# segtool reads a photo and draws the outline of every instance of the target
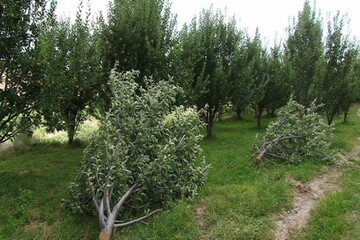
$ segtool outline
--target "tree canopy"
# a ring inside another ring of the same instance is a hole
[[[172,48],[175,31],[176,17],[170,12],[170,4],[168,0],[115,0],[110,7],[108,17],[109,21],[104,32],[105,36],[105,43],[107,44],[106,55],[109,62],[109,70],[115,66],[118,71],[125,71],[136,70],[140,71],[139,82],[146,76],[152,76],[156,79],[162,79],[168,77],[170,64],[169,57]]]

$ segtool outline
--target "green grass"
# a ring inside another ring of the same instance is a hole
[[[61,207],[61,201],[66,195],[67,188],[70,180],[74,178],[82,155],[82,149],[78,148],[69,148],[62,146],[36,145],[25,153],[11,154],[13,155],[2,154],[0,161],[0,180],[1,184],[0,193],[0,239],[75,239],[79,238],[78,231],[96,226],[93,221],[89,219],[88,224],[83,221],[77,223],[77,216],[68,216],[63,211]]]
[[[347,123],[343,123],[343,121],[342,117],[339,117],[334,120],[335,129],[334,134],[335,132],[334,147],[334,148],[341,149],[346,151],[350,151],[353,147],[355,145],[360,142],[357,140],[360,136],[360,117],[356,115],[359,107],[360,109],[360,105],[358,105],[351,108],[349,114],[349,118]]]
[[[291,207],[292,197],[292,188],[286,180],[290,177],[303,181],[309,181],[321,172],[322,165],[314,162],[308,162],[295,165],[268,165],[258,169],[253,166],[254,158],[251,154],[251,146],[257,134],[264,134],[264,129],[259,131],[255,127],[255,120],[250,117],[240,121],[229,119],[215,125],[214,136],[211,140],[204,140],[202,144],[207,161],[211,164],[208,180],[196,199],[180,202],[172,210],[155,215],[144,224],[140,224],[122,229],[117,229],[113,239],[249,239],[273,239],[273,215]],[[83,147],[71,148],[58,144],[37,143],[33,145],[0,153],[0,239],[96,239],[99,232],[96,216],[70,215],[61,207],[62,199],[66,198],[69,182],[74,179],[82,156]],[[360,239],[360,191],[358,180],[360,176],[359,170],[352,167],[343,167],[344,174],[341,181],[343,191],[327,198],[316,211],[308,229],[298,239]],[[347,150],[351,149],[360,133],[360,121],[356,115],[356,110],[354,107],[349,116],[349,123],[343,125],[340,118],[336,120],[336,135],[333,146]],[[267,125],[272,119],[265,118],[262,124]]]

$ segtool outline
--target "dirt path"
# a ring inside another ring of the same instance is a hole
[[[338,178],[341,174],[338,166],[336,167],[326,169],[324,173],[314,179],[310,182],[306,184],[292,179],[290,181],[294,187],[294,200],[292,209],[275,216],[276,223],[275,240],[288,240],[292,239],[293,233],[305,227],[310,218],[310,214],[312,209],[314,209],[318,202],[324,198],[327,193],[336,191],[340,190],[339,186],[336,183]]]
[[[358,138],[358,144],[353,148],[351,152],[344,154],[346,155],[340,154],[340,161],[334,166],[326,168],[322,174],[314,179],[310,182],[305,184],[301,182],[291,179],[289,180],[294,187],[294,197],[293,208],[274,217],[276,222],[275,239],[278,240],[289,240],[293,239],[293,234],[305,227],[311,216],[311,212],[321,200],[325,198],[326,194],[333,192],[339,191],[341,190],[337,183],[338,178],[341,176],[340,166],[348,162],[348,159],[353,158],[358,158],[360,154],[360,138]],[[360,117],[360,108],[357,115]]]

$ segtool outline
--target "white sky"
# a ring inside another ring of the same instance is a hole
[[[289,25],[289,21],[301,11],[305,0],[170,0],[172,3],[172,12],[176,14],[179,28],[185,23],[188,22],[204,8],[209,8],[212,3],[214,9],[226,9],[227,15],[229,17],[235,16],[241,29],[247,29],[249,34],[253,35],[258,26],[261,35],[268,43],[272,44],[276,37],[278,40],[286,38],[286,29]],[[350,26],[352,35],[360,41],[360,15],[358,9],[358,1],[354,0],[316,0],[316,6],[321,12],[324,23],[328,21],[327,15],[329,12],[334,16],[338,10],[342,14],[346,14],[351,21]],[[58,0],[58,5],[57,14],[60,16],[74,16],[78,7],[79,0]],[[106,16],[108,0],[90,0],[91,7],[93,12],[103,11]],[[313,8],[315,0],[310,0],[311,5]],[[87,5],[87,0],[83,0],[86,7]],[[324,28],[324,35],[326,32],[326,28]]]

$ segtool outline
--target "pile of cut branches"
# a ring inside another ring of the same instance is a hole
[[[333,126],[329,126],[324,122],[322,116],[317,112],[323,105],[316,105],[314,101],[307,109],[302,105],[290,99],[286,106],[285,106],[279,111],[277,120],[269,124],[264,137],[260,138],[257,135],[255,143],[253,146],[253,152],[256,156],[256,165],[259,165],[261,161],[265,159],[286,162],[301,162],[306,160],[325,161],[334,161],[334,155],[330,149],[330,144],[333,133]]]

